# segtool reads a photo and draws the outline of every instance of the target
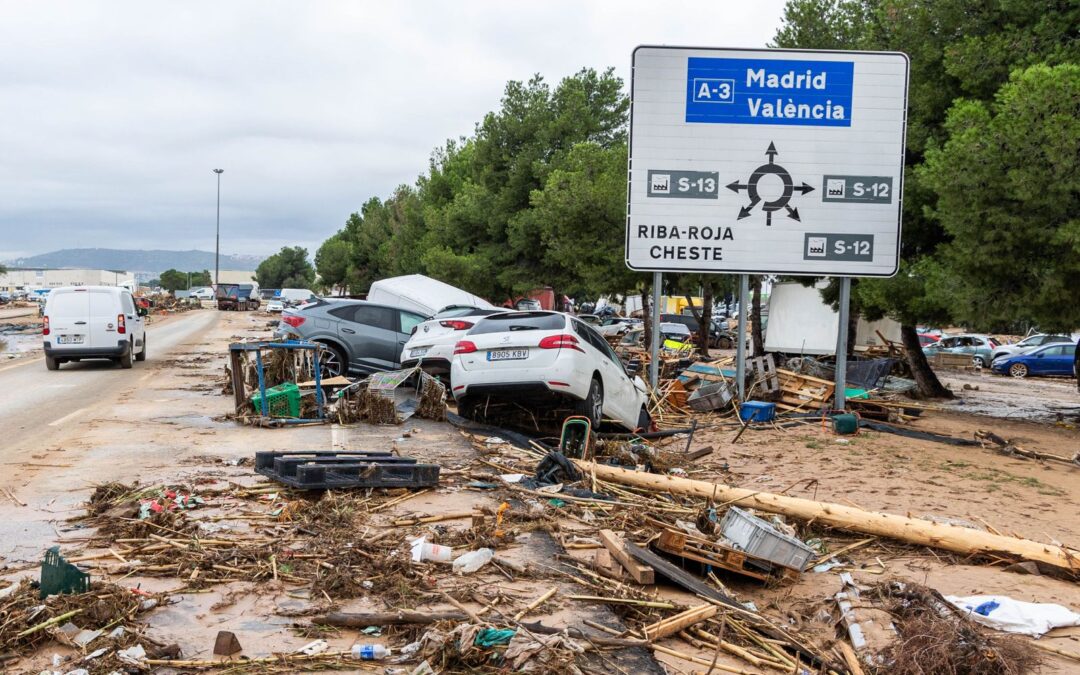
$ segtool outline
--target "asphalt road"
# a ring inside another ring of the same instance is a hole
[[[0,309],[0,321],[27,316],[33,316],[37,315],[39,311],[37,307],[15,307],[11,308]]]
[[[0,460],[7,463],[20,457],[15,453],[32,452],[56,440],[65,433],[77,431],[80,418],[95,407],[114,403],[123,394],[137,391],[141,383],[154,375],[153,364],[168,358],[171,351],[181,344],[199,339],[219,321],[220,314],[215,311],[200,311],[176,316],[157,326],[151,325],[147,330],[148,357],[145,362],[135,362],[132,369],[123,369],[108,360],[94,360],[63,364],[59,371],[47,371],[42,357],[0,366],[0,416],[3,432],[0,436]]]

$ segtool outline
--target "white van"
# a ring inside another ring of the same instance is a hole
[[[130,291],[126,288],[102,286],[58,287],[50,292],[44,310],[43,336],[46,365],[49,370],[57,370],[62,363],[84,359],[107,358],[117,362],[124,368],[132,368],[132,360],[144,361],[147,353],[144,318],[146,310],[137,307]]]
[[[298,305],[306,303],[318,297],[314,292],[308,289],[301,289],[283,288],[275,297],[280,299],[288,305]]]

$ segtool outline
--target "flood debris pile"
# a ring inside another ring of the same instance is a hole
[[[137,618],[149,611],[168,602],[167,594],[153,594],[107,582],[94,581],[85,592],[50,595],[41,599],[41,589],[36,582],[25,579],[0,591],[0,656],[18,657],[51,640],[75,649],[77,653],[64,667],[63,673],[76,667],[92,672],[144,672],[149,669],[132,655],[139,654],[160,657],[178,655],[178,648],[160,643],[145,634]]]

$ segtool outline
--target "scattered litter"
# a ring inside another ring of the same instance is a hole
[[[488,548],[482,548],[475,551],[471,551],[460,556],[453,561],[453,570],[455,574],[470,574],[478,570],[491,561],[494,556],[494,552]]]
[[[388,658],[391,654],[391,649],[381,644],[356,644],[351,649],[352,658],[359,660],[382,660]]]
[[[141,644],[137,644],[130,648],[118,651],[117,655],[120,660],[130,665],[142,668],[144,667],[147,656],[145,649]]]
[[[411,548],[412,554],[412,560],[415,562],[427,561],[436,562],[449,562],[452,557],[452,548],[426,542],[426,537],[420,537],[412,542]]]
[[[944,596],[946,600],[967,613],[967,617],[978,623],[1001,631],[1038,637],[1055,628],[1080,626],[1080,614],[1058,604],[1050,603],[1032,603],[1015,600],[1006,596],[992,595],[963,596]]]

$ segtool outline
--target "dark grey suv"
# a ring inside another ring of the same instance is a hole
[[[323,361],[323,376],[331,377],[349,372],[364,374],[400,368],[400,355],[414,328],[428,318],[420,314],[388,306],[357,300],[321,299],[299,307],[284,310],[276,334],[280,337],[292,337],[324,344],[330,348]]]

